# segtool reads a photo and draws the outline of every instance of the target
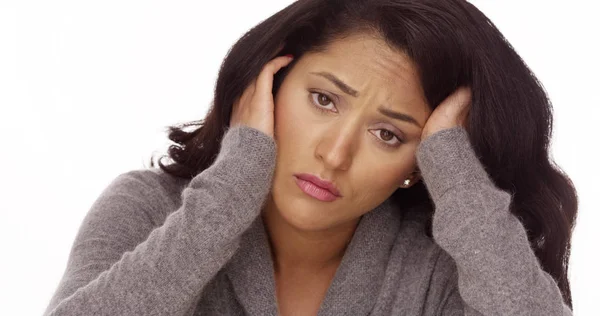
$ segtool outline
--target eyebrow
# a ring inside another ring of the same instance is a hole
[[[346,84],[334,75],[328,72],[310,72],[310,74],[317,75],[325,78],[329,80],[333,83],[340,89],[347,94],[348,94],[354,97],[358,97],[359,96],[359,92]]]
[[[422,129],[422,127],[412,116],[405,114],[397,112],[381,107],[377,109],[380,113],[393,119],[395,119],[407,122],[415,125]]]
[[[341,90],[347,94],[355,97],[359,97],[359,92],[348,85],[331,73],[322,71],[320,72],[309,72],[311,74],[323,77],[327,79],[337,86]],[[387,108],[379,107],[378,111],[382,114],[393,119],[404,121],[415,125],[422,129],[422,126],[412,116],[405,114],[393,111]]]

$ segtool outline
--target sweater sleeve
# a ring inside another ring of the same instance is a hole
[[[438,131],[423,141],[417,149],[416,156],[423,179],[435,206],[435,211],[432,223],[432,231],[435,242],[454,259],[458,272],[458,288],[452,291],[446,301],[445,315],[572,315],[571,310],[564,303],[557,284],[550,275],[543,270],[529,243],[524,226],[509,210],[512,195],[496,187],[475,154],[465,129],[458,126]]]
[[[256,129],[245,126],[237,126],[227,130],[222,141],[220,151],[214,163],[207,169],[195,176],[181,192],[182,202],[180,207],[168,215],[162,225],[152,225],[146,212],[157,205],[150,202],[160,193],[152,192],[152,184],[144,190],[144,184],[136,181],[130,172],[118,176],[102,193],[85,217],[73,244],[65,272],[44,315],[190,315],[205,286],[238,250],[241,235],[258,216],[270,189],[276,162],[276,144],[273,138]]]

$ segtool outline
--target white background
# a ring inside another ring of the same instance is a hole
[[[103,189],[120,173],[144,167],[152,152],[163,152],[168,144],[164,129],[167,125],[203,118],[211,99],[218,68],[229,47],[249,28],[289,4],[289,0],[265,1],[113,1],[91,2],[57,0],[49,2],[0,1],[0,142],[2,174],[0,178],[0,238],[2,258],[0,262],[0,315],[41,315],[62,276],[73,239],[86,212]],[[597,123],[600,115],[598,41],[600,27],[593,1],[482,1],[471,1],[491,18],[541,80],[555,106],[555,127],[552,151],[556,161],[574,180],[580,196],[579,219],[574,235],[569,273],[576,315],[591,315],[597,309],[599,274],[595,241],[600,240],[598,206]]]

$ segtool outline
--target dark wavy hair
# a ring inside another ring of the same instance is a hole
[[[291,54],[296,58],[290,65],[277,73],[274,79],[273,92],[275,96],[284,77],[305,52],[323,51],[331,41],[359,32],[376,34],[391,46],[407,54],[415,63],[428,105],[433,109],[460,85],[472,87],[472,104],[466,130],[473,148],[496,186],[512,194],[511,211],[525,227],[530,244],[543,269],[555,279],[567,304],[573,308],[568,276],[571,237],[577,213],[578,199],[573,183],[551,159],[548,148],[552,130],[552,106],[543,86],[492,22],[473,5],[463,0],[300,0],[281,10],[252,28],[233,45],[221,65],[216,83],[212,105],[204,119],[167,127],[169,139],[175,143],[168,147],[168,157],[164,155],[158,159],[158,166],[167,173],[176,177],[190,179],[210,166],[219,152],[221,140],[229,126],[232,105],[268,61],[278,55]],[[427,234],[431,238],[431,219],[435,208],[422,181],[408,189],[399,189],[390,197],[405,209],[418,206],[427,216]],[[162,158],[170,158],[169,165],[162,164]],[[152,156],[150,166],[156,166]]]

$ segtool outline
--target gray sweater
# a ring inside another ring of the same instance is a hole
[[[276,143],[273,138],[251,127],[239,126],[226,130],[217,159],[211,166],[190,181],[173,177],[158,169],[133,170],[119,175],[100,195],[84,218],[74,241],[63,276],[44,314],[53,315],[277,315],[274,270],[265,228],[260,213],[271,187],[276,161]],[[518,219],[509,212],[510,194],[495,187],[471,147],[466,131],[460,126],[434,133],[419,145],[416,155],[423,178],[436,208],[432,225],[433,239],[426,236],[422,218],[403,215],[389,199],[362,217],[317,315],[572,315],[563,301],[558,286],[549,274],[543,271],[528,242],[524,228]]]

